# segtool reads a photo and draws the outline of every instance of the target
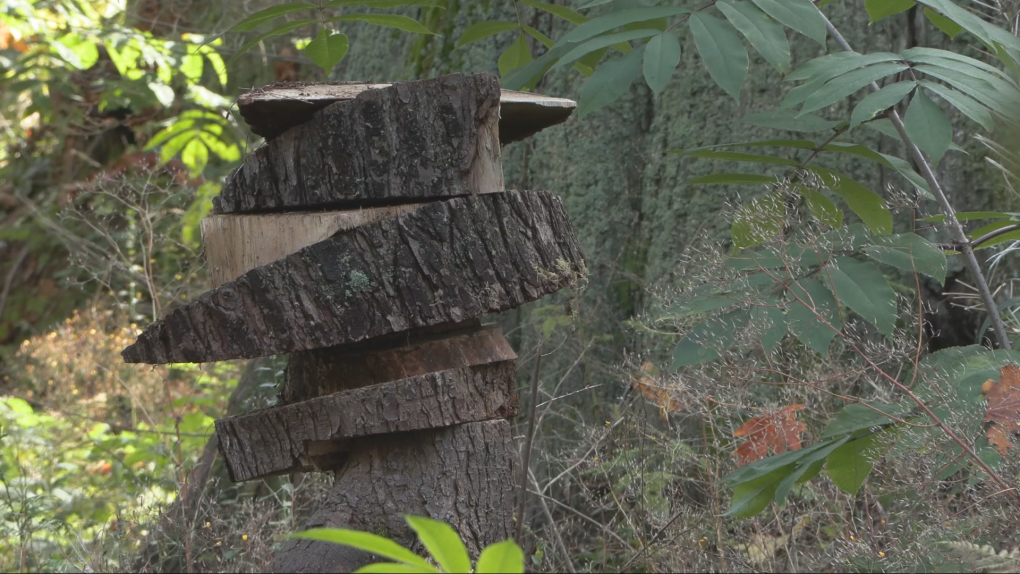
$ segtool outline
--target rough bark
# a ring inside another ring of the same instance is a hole
[[[513,485],[517,465],[508,421],[500,420],[461,425],[445,429],[404,435],[385,435],[359,441],[344,466],[337,471],[335,484],[329,497],[307,523],[306,528],[325,527],[350,528],[389,536],[404,545],[411,545],[415,540],[402,515],[407,514],[424,516],[449,523],[462,537],[473,558],[487,545],[507,539],[512,535],[512,502],[515,492]],[[270,569],[275,572],[348,572],[379,559],[342,546],[307,540],[290,540],[276,555]]]
[[[411,329],[467,320],[488,313],[511,309],[575,283],[586,271],[580,250],[559,198],[545,192],[509,192],[460,198],[427,204],[413,212],[343,232],[207,292],[148,327],[122,354],[125,361],[158,364],[176,362],[203,362],[270,355],[342,345]]]
[[[228,177],[213,205],[217,213],[280,211],[286,209],[349,205],[361,206],[502,191],[503,182],[498,135],[499,97],[498,79],[488,75],[452,75],[434,79],[396,84],[391,87],[364,91],[354,99],[334,103],[315,113],[311,120],[278,136],[246,158],[243,164]]]
[[[287,404],[306,400],[354,388],[393,381],[455,368],[516,359],[516,355],[498,327],[472,327],[462,332],[430,333],[408,337],[401,334],[382,342],[376,339],[357,345],[295,353],[291,355],[287,368],[285,385],[281,393],[281,402]]]
[[[414,376],[407,379],[363,387],[288,405],[274,407],[216,421],[216,432],[232,481],[237,482],[294,472],[329,470],[343,458],[337,455],[350,449],[345,440],[370,435],[438,428],[458,424],[512,417],[517,414],[518,402],[515,390],[516,361],[510,360]]]
[[[212,287],[217,287],[242,275],[250,270],[264,265],[328,238],[337,232],[395,216],[415,209],[420,206],[412,204],[343,211],[313,212],[300,212],[263,215],[244,215],[238,214],[212,215],[201,220],[203,244]]]
[[[252,132],[269,140],[279,136],[291,128],[309,122],[315,113],[333,103],[352,99],[365,90],[384,88],[393,85],[386,83],[375,84],[361,83],[321,83],[285,82],[254,89],[238,98],[238,109]],[[568,99],[545,96],[528,92],[502,90],[500,100],[499,139],[502,145],[527,138],[546,128],[566,121],[576,106],[576,102]]]

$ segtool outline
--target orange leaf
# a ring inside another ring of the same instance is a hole
[[[988,405],[984,422],[992,423],[986,432],[989,443],[993,445],[1000,454],[1005,456],[1008,451],[1015,446],[1014,433],[1020,431],[1020,367],[1013,365],[1007,365],[1001,369],[999,382],[995,385],[991,380],[982,385],[982,390],[986,395]]]
[[[660,416],[665,420],[669,413],[682,412],[684,404],[678,399],[674,397],[674,393],[672,389],[660,385],[653,377],[658,372],[652,361],[647,361],[640,367],[640,375],[634,378],[631,383],[634,389],[660,407]]]
[[[765,458],[770,448],[774,454],[781,454],[789,450],[799,450],[802,446],[799,434],[807,429],[803,422],[795,420],[796,411],[804,408],[803,403],[784,407],[776,411],[771,412],[752,418],[732,434],[737,437],[747,437],[746,441],[739,446],[735,452],[739,459],[739,465],[747,464]]]

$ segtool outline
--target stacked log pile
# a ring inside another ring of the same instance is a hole
[[[482,315],[510,309],[571,285],[586,273],[581,251],[559,198],[546,192],[504,190],[500,159],[501,145],[565,120],[573,107],[573,101],[502,91],[492,75],[456,76],[396,84],[273,85],[240,98],[240,110],[255,132],[268,138],[227,180],[202,231],[215,288],[150,325],[123,353],[125,361],[146,363],[203,362],[289,353],[290,361],[278,406],[215,421],[221,452],[235,482],[287,473],[315,471],[335,472],[334,489],[306,526],[333,526],[382,533],[406,543],[412,540],[402,515],[423,515],[452,524],[472,553],[511,536],[517,463],[508,420],[517,414],[516,355],[498,328],[481,326]],[[286,543],[271,567],[279,571],[351,571],[372,558],[342,547],[304,540]]]

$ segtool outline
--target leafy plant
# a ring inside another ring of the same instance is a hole
[[[390,539],[374,534],[347,529],[317,528],[294,534],[293,537],[345,545],[393,561],[367,565],[357,570],[358,573],[389,572],[452,573],[524,573],[524,556],[522,550],[511,540],[495,543],[483,549],[473,569],[466,547],[456,532],[448,524],[423,517],[405,516],[406,520],[438,567]]]
[[[393,0],[331,0],[314,4],[307,2],[292,2],[273,6],[256,12],[230,28],[228,32],[249,32],[269,24],[275,26],[243,44],[227,63],[229,65],[239,57],[270,37],[283,35],[304,27],[318,25],[318,33],[301,49],[315,65],[328,73],[346,56],[349,46],[348,36],[335,30],[329,24],[349,22],[359,22],[414,33],[431,35],[435,34],[420,22],[408,16],[378,12],[361,12],[330,15],[330,9],[360,6],[376,9],[387,9],[413,7],[444,8],[440,3],[428,0],[411,1]],[[287,16],[306,11],[314,12],[314,17],[294,20],[289,20]]]

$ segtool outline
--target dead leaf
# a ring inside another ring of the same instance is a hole
[[[765,458],[770,449],[776,454],[781,454],[789,450],[799,450],[802,446],[799,434],[807,429],[803,422],[795,420],[795,411],[805,408],[803,404],[797,404],[784,407],[778,410],[755,417],[751,419],[733,433],[737,437],[747,437],[746,441],[739,446],[735,452],[741,466]]]
[[[988,381],[982,386],[982,390],[985,394],[988,405],[984,422],[991,423],[986,433],[989,442],[1001,455],[1005,456],[1009,450],[1015,446],[1015,440],[1013,434],[1020,431],[1020,366],[1008,365],[1001,369],[999,382]]]
[[[682,412],[684,404],[676,397],[676,390],[661,385],[654,377],[658,374],[658,370],[651,361],[647,361],[640,367],[640,372],[632,381],[632,386],[644,396],[660,407],[660,415],[665,422],[670,413]]]

